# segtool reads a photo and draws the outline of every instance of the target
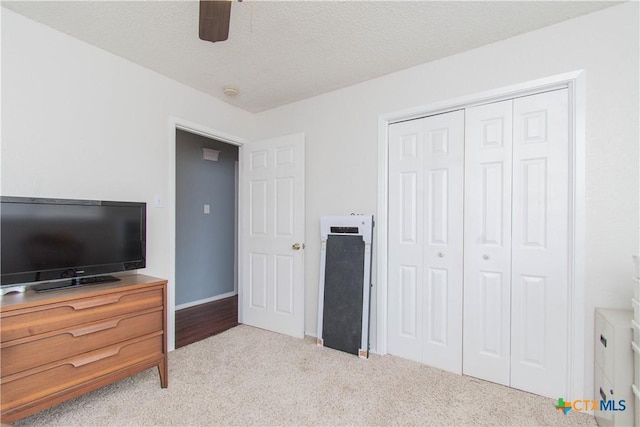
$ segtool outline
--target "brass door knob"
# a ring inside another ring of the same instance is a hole
[[[295,250],[299,250],[301,249],[301,245],[300,243],[296,243],[292,245],[292,249]]]

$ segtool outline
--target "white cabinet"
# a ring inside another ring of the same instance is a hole
[[[609,410],[601,410],[595,411],[595,418],[600,426],[629,426],[634,425],[634,396],[632,390],[633,359],[631,347],[632,337],[631,324],[633,312],[629,310],[618,310],[597,308],[595,316],[595,340],[594,399],[606,402],[613,401],[613,405],[608,406]],[[610,410],[623,408],[620,401],[624,401],[625,410]]]

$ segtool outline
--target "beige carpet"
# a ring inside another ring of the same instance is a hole
[[[174,351],[169,356],[169,389],[160,389],[157,369],[153,368],[130,378],[19,421],[16,426],[166,426],[257,425],[500,425],[522,426],[545,425],[561,426],[578,425],[595,425],[594,417],[572,411],[566,416],[553,407],[555,401],[469,377],[452,374],[396,357],[372,355],[368,360],[327,348],[318,348],[313,339],[300,340],[242,325],[221,334]]]

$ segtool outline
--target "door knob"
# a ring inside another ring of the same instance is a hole
[[[444,252],[438,252],[438,257],[442,258],[443,257],[445,256]]]
[[[487,254],[484,254],[483,257],[484,260],[489,260],[490,258],[491,257]]]
[[[292,245],[292,249],[295,250],[300,250],[301,248],[301,244],[299,243],[295,243]]]

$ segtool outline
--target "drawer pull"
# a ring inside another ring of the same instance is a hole
[[[603,401],[606,403],[607,401],[606,395],[601,386],[599,389],[599,391]]]
[[[80,310],[102,306],[117,303],[123,295],[110,295],[110,296],[93,299],[76,301],[69,304],[74,310]]]
[[[121,319],[111,319],[100,323],[77,328],[68,332],[75,338],[82,336],[110,329],[117,327]]]
[[[604,346],[606,349],[607,345],[607,339],[602,335],[600,335],[600,341]]]
[[[73,366],[77,368],[91,363],[99,361],[118,354],[121,347],[113,347],[82,357],[76,359],[70,362]]]

